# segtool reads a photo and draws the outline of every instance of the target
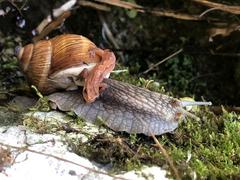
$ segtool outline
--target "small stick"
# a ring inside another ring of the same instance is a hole
[[[167,57],[155,64],[145,71],[144,70],[143,74],[146,74],[150,71],[164,62],[172,58],[177,55],[183,51],[183,48],[180,49],[174,53]]]
[[[99,10],[106,11],[110,11],[111,9],[111,8],[104,5],[98,4],[90,1],[80,0],[78,2],[78,3],[80,6],[84,6],[93,8]]]
[[[213,106],[209,108],[209,110],[218,115],[218,114],[222,114],[224,111],[225,109],[227,112],[231,112],[240,113],[240,107],[234,106],[233,107],[229,106]]]
[[[14,2],[15,1],[9,0],[7,1],[17,10],[19,14],[23,17],[23,15],[21,11],[21,8],[18,7]]]
[[[233,14],[240,14],[240,6],[234,6],[222,4],[220,3],[212,2],[205,0],[194,0],[192,1],[203,5],[209,7],[214,8],[218,8],[220,10]]]
[[[41,155],[54,158],[55,159],[66,162],[67,163],[73,164],[77,166],[81,167],[90,171],[96,173],[109,176],[115,179],[116,179],[129,180],[127,179],[122,177],[114,176],[105,172],[94,169],[72,161],[58,156],[52,154],[39,151],[38,151],[31,149],[30,149],[26,146],[21,147],[8,144],[7,144],[0,142],[0,145],[11,148],[16,149],[20,151],[26,151]]]
[[[199,15],[200,19],[201,18],[207,14],[208,13],[212,11],[219,10],[221,10],[219,8],[215,7],[213,8],[208,9]]]
[[[110,40],[114,47],[114,48],[119,49],[120,49],[120,48],[113,35],[104,18],[100,13],[99,15],[100,21],[102,22],[103,30],[104,34],[106,34],[107,38]],[[125,59],[122,52],[118,52],[118,54],[123,62],[125,61]]]
[[[174,11],[161,10],[153,9],[149,9],[135,3],[128,2],[120,0],[94,0],[100,3],[102,3],[106,4],[123,8],[128,9],[133,9],[137,11],[137,12],[144,13],[149,13],[156,16],[162,16],[174,18],[184,20],[190,20],[197,21],[202,20],[198,17],[200,16],[186,14],[173,12]]]
[[[150,131],[151,136],[159,149],[163,154],[169,164],[169,166],[170,166],[172,170],[175,175],[176,180],[180,180],[181,179],[179,175],[178,170],[176,169],[172,160],[165,149],[158,140],[155,135],[151,132]]]
[[[53,13],[52,13],[54,18],[56,18],[60,16],[65,12],[71,10],[72,7],[76,4],[76,0],[69,0],[60,7],[56,9],[53,9]],[[40,34],[44,29],[47,25],[53,21],[51,17],[51,15],[49,15],[43,20],[42,21],[39,25],[38,25],[36,29],[37,33],[39,33]]]
[[[36,42],[42,39],[46,36],[52,31],[61,25],[65,20],[67,18],[71,15],[71,12],[70,11],[66,11],[58,17],[53,21],[51,22],[46,26],[45,27],[41,32],[41,33],[33,38],[33,42]]]
[[[121,70],[114,70],[110,73],[114,74],[118,74],[128,72],[128,69],[123,69]]]
[[[143,125],[148,129],[149,133],[149,134],[153,139],[160,151],[160,153],[161,151],[166,161],[169,165],[173,175],[175,175],[175,178],[178,180],[180,180],[181,179],[179,175],[178,171],[174,165],[174,163],[172,159],[170,157],[167,152],[161,144],[153,133],[152,129],[151,129],[147,123],[140,118],[138,118]]]

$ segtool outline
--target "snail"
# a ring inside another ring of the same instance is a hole
[[[71,34],[57,36],[49,40],[43,40],[33,44],[29,44],[22,48],[17,48],[17,54],[22,69],[30,83],[34,85],[44,94],[50,94],[48,98],[53,109],[58,109],[62,111],[73,111],[79,116],[90,122],[94,122],[99,117],[103,119],[104,123],[112,129],[118,131],[125,131],[129,133],[142,133],[148,135],[154,134],[159,135],[168,132],[173,131],[178,125],[180,117],[185,116],[196,117],[184,109],[185,106],[200,105],[211,105],[211,102],[192,102],[179,100],[169,96],[150,91],[149,90],[111,79],[108,79],[110,73],[114,68],[116,59],[114,54],[110,51],[97,48],[95,44],[83,36]],[[80,86],[83,86],[83,93],[79,93]],[[67,90],[63,92],[55,92],[60,89]]]
[[[52,93],[48,98],[53,109],[57,109],[63,111],[72,111],[79,116],[91,123],[94,123],[99,117],[102,121],[102,122],[110,128],[116,131],[124,131],[130,133],[142,133],[149,136],[152,134],[159,135],[175,130],[178,126],[180,117],[188,116],[196,118],[196,116],[185,110],[183,107],[197,105],[211,105],[211,102],[200,102],[179,100],[172,97],[155,92],[139,87],[126,83],[111,79],[104,79],[103,82],[108,85],[105,90],[100,95],[98,99],[92,103],[88,104],[84,103],[82,95],[75,91]]]
[[[60,35],[48,40],[41,40],[34,44],[29,44],[23,47],[16,47],[16,54],[19,60],[21,68],[30,84],[35,85],[42,94],[49,94],[58,91],[59,89],[68,90],[72,90],[76,89],[80,86],[83,86],[83,96],[86,102],[91,103],[98,97],[100,92],[105,88],[105,84],[102,83],[103,79],[109,77],[110,73],[114,68],[116,59],[114,53],[108,50],[103,50],[99,48],[92,42],[84,36],[72,34],[68,34],[64,35]]]

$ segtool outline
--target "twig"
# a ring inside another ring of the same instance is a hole
[[[41,33],[33,38],[33,42],[36,42],[42,39],[46,36],[52,31],[61,25],[65,20],[67,18],[71,15],[71,12],[69,11],[65,11],[64,13],[51,22],[46,26],[45,27],[41,32]]]
[[[218,76],[221,75],[221,72],[216,72],[214,73],[209,73],[196,76],[191,78],[188,83],[192,83],[194,81],[198,79],[203,78],[214,76]]]
[[[128,72],[128,69],[121,69],[119,70],[115,70],[111,71],[111,74],[118,74]]]
[[[199,15],[200,19],[201,18],[207,14],[207,13],[217,10],[218,10],[220,9],[215,7],[213,8],[208,9]]]
[[[151,132],[150,131],[151,136],[159,149],[163,154],[170,166],[175,175],[176,180],[180,180],[181,179],[177,170],[174,165],[174,164],[172,160],[169,156],[167,152],[158,140],[155,135]]]
[[[144,70],[143,74],[146,74],[150,71],[164,62],[172,58],[177,55],[183,51],[182,47],[181,49],[180,49],[174,53],[167,57],[155,64],[145,71]]]
[[[70,0],[68,1],[60,7],[56,9],[53,9],[53,13],[52,13],[54,18],[56,18],[60,16],[65,12],[71,10],[72,7],[76,4],[76,0]],[[52,15],[48,15],[38,26],[36,29],[37,33],[39,33],[40,34],[48,24],[52,22],[53,20],[51,16]]]
[[[8,1],[18,12],[22,17],[23,15],[20,8],[13,2],[15,1],[9,0]]]
[[[202,20],[196,15],[194,15],[179,13],[177,13],[173,11],[161,10],[163,11],[157,10],[153,10],[148,13],[158,16],[162,16],[174,18],[184,20],[198,21]],[[137,12],[142,12],[146,13],[149,11],[145,10],[140,11],[140,10]]]
[[[208,1],[206,0],[192,0],[192,1],[203,5],[208,7],[215,8],[216,8],[223,11],[228,12],[232,14],[240,14],[240,6],[234,6],[222,4]]]
[[[99,18],[102,24],[104,31],[107,36],[107,37],[111,42],[113,44],[114,48],[119,49],[120,48],[118,44],[113,36],[113,35],[104,18],[101,13],[100,15],[99,13]]]
[[[102,3],[114,6],[121,7],[127,9],[133,9],[137,11],[138,12],[143,13],[147,13],[152,14],[158,16],[162,16],[174,18],[184,20],[192,20],[197,21],[202,20],[198,17],[200,16],[185,14],[181,13],[177,13],[173,11],[167,10],[161,10],[153,9],[151,10],[144,7],[135,3],[128,2],[119,0],[94,0],[100,3]]]
[[[106,11],[110,11],[111,9],[111,8],[104,5],[103,5],[89,1],[81,0],[79,0],[78,3],[80,6],[92,7],[93,8],[99,10]]]
[[[152,129],[150,128],[149,124],[148,124],[140,118],[136,117],[142,124],[144,126],[148,129],[149,135],[150,136],[151,136],[159,149],[162,153],[170,167],[170,171],[171,170],[173,175],[175,175],[176,180],[180,180],[181,179],[179,175],[178,170],[176,169],[172,160],[165,149],[164,148],[153,133]]]
[[[26,5],[28,1],[29,0],[24,0],[24,2],[20,8],[21,11]]]
[[[120,49],[120,48],[113,35],[104,18],[101,13],[100,15],[99,13],[99,17],[103,27],[102,26],[103,30],[103,35],[106,35],[109,40],[110,40],[114,47],[114,48],[119,49]],[[118,52],[118,54],[123,62],[125,62],[125,59],[122,52]]]
[[[226,106],[212,106],[208,108],[210,109],[209,110],[218,115],[223,113],[224,110],[228,111],[226,112],[231,112],[240,113],[240,107],[236,107]]]
[[[137,3],[126,2],[128,1],[114,0],[94,0],[101,3],[105,3],[107,4],[116,6],[128,9],[141,9],[144,8],[140,5],[135,4]]]
[[[7,144],[0,142],[0,145],[11,148],[16,149],[20,151],[26,151],[34,153],[45,156],[54,158],[58,160],[63,161],[68,163],[73,164],[88,170],[95,173],[106,175],[112,177],[116,179],[128,180],[128,179],[121,177],[117,177],[107,173],[100,171],[97,170],[89,167],[87,167],[83,165],[69,160],[61,157],[58,157],[58,156],[47,153],[41,152],[42,151],[38,151],[31,149],[29,149],[29,148],[25,146],[21,147]]]

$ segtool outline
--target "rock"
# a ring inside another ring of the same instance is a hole
[[[68,116],[64,113],[57,111],[44,112],[40,112],[36,111],[38,112],[31,112],[24,114],[24,122],[23,122],[25,126],[30,126],[32,130],[33,129],[34,129],[38,132],[45,133],[53,133],[57,132],[59,134],[64,135],[65,138],[74,139],[72,138],[77,139],[82,141],[80,142],[86,142],[90,136],[94,136],[98,134],[105,133],[108,131],[114,133],[110,130],[105,129],[107,128],[102,128],[96,125],[84,121],[78,120],[81,121],[82,125],[78,125],[76,121],[76,118],[75,120],[69,116]]]
[[[35,99],[24,96],[16,96],[8,103],[3,106],[0,106],[0,126],[12,125],[16,125],[20,123],[21,123],[21,118],[22,112],[28,110],[28,108],[32,107],[36,102],[36,100]]]
[[[0,127],[0,146],[4,148],[3,144],[19,147],[27,147],[27,149],[17,149],[10,147],[7,148],[13,161],[7,166],[3,164],[0,175],[0,180],[14,180],[29,179],[40,180],[47,179],[70,180],[83,179],[87,180],[94,179],[115,179],[110,175],[109,175],[105,166],[98,164],[76,154],[69,150],[68,146],[61,136],[49,134],[37,134],[30,131],[21,126],[15,126],[11,127]],[[150,179],[165,179],[166,171],[162,170],[158,167],[146,167],[139,171],[132,171],[125,173],[114,175],[115,177],[127,179]],[[2,157],[1,150],[0,155]]]
[[[48,179],[81,179],[83,178],[88,179],[92,179],[93,176],[96,179],[101,179],[106,178],[110,179],[110,176],[100,174],[93,171],[100,171],[106,173],[103,168],[99,165],[75,154],[69,151],[66,144],[61,141],[61,137],[53,135],[47,134],[42,135],[33,133],[20,127],[10,127],[12,128],[0,127],[0,142],[20,147],[26,146],[26,143],[30,144],[28,148],[32,150],[41,153],[30,152],[26,150],[17,151],[11,148],[12,155],[15,159],[11,166],[6,167],[4,170],[5,172],[0,174],[0,179],[33,179],[37,180]],[[70,163],[51,157],[48,155],[43,155],[42,153],[50,154],[67,160],[73,162],[73,163]],[[80,166],[73,164],[74,163],[82,165]]]
[[[7,108],[2,106],[0,106],[0,126],[13,125],[19,124],[19,119],[20,113],[11,111]]]
[[[21,111],[25,111],[29,108],[33,106],[37,101],[36,99],[25,96],[18,96],[14,97],[9,103],[8,106],[12,107],[10,106],[12,106],[16,108],[16,110]]]
[[[88,180],[97,179],[114,179],[118,178],[129,179],[166,179],[166,172],[159,167],[145,167],[139,171],[122,172],[122,174],[110,175],[111,170],[111,166],[96,163],[78,155],[70,148],[69,143],[83,143],[88,141],[89,137],[93,137],[99,134],[104,133],[111,135],[115,133],[114,132],[106,128],[82,121],[83,125],[79,125],[74,118],[58,111],[43,112],[35,111],[20,114],[19,109],[26,111],[26,110],[35,103],[30,99],[20,97],[13,99],[9,105],[15,108],[4,107],[0,106],[0,180],[11,180],[32,179],[36,180],[51,179],[69,180],[82,179]],[[22,122],[24,126],[20,125]]]

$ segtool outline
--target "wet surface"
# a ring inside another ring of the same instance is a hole
[[[125,83],[109,79],[105,79],[104,81],[108,86],[101,95],[95,102],[89,104],[84,101],[80,91],[57,93],[52,94],[48,97],[50,101],[54,103],[54,107],[58,107],[59,110],[66,111],[72,111],[82,118],[86,119],[86,121],[94,123],[98,118],[102,119],[103,123],[115,131],[125,131],[129,133],[142,133],[148,135],[152,133],[158,135],[173,131],[178,125],[178,114],[181,107],[178,105],[172,103],[174,99],[168,96],[157,93]]]

